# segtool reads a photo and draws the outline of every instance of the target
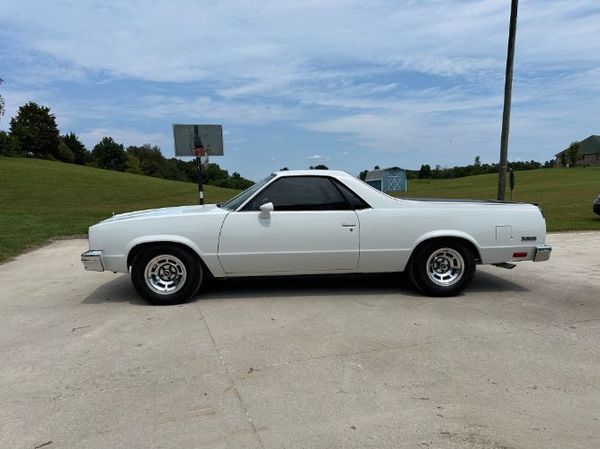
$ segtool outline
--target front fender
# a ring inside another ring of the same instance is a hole
[[[127,245],[126,250],[127,256],[133,248],[141,244],[150,243],[162,242],[169,243],[176,243],[184,245],[188,247],[194,251],[201,258],[204,252],[190,239],[179,235],[162,234],[160,235],[146,235],[138,237],[130,241]]]
[[[213,276],[218,277],[223,277],[225,274],[218,260],[216,253],[205,251],[190,239],[180,235],[164,234],[158,235],[146,235],[135,238],[129,242],[126,248],[126,256],[128,257],[132,249],[141,244],[154,243],[175,243],[183,245],[189,248],[197,254],[205,264]]]

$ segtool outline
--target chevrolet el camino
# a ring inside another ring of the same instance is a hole
[[[473,278],[477,264],[491,264],[508,268],[521,261],[547,261],[552,248],[545,244],[546,232],[545,219],[539,206],[531,204],[486,201],[397,199],[384,194],[345,172],[324,170],[276,172],[223,204],[155,209],[116,215],[89,228],[90,250],[81,255],[85,270],[130,273],[135,290],[150,303],[162,305],[182,303],[193,297],[207,278],[363,273],[406,272],[419,290],[429,296],[453,296],[465,289]]]

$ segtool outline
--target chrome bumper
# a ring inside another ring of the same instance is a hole
[[[81,262],[83,263],[85,271],[97,271],[101,272],[105,270],[102,263],[102,250],[89,250],[81,254]]]
[[[538,262],[549,261],[552,250],[552,247],[549,245],[540,245],[536,247],[536,249],[533,261]]]

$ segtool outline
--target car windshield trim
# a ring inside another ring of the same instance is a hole
[[[247,189],[243,191],[229,200],[225,202],[220,204],[219,207],[227,210],[234,211],[238,209],[249,199],[260,190],[274,178],[275,178],[275,174],[271,174],[271,175],[257,182]]]

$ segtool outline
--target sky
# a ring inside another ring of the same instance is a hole
[[[418,169],[421,164],[448,166],[470,164],[478,154],[484,163],[498,160],[510,0],[380,0],[254,0],[171,0],[167,2],[73,0],[35,1],[0,0],[0,76],[5,82],[0,89],[6,103],[6,115],[0,119],[0,129],[8,129],[10,118],[24,102],[33,101],[50,107],[62,132],[76,132],[90,150],[105,135],[127,145],[153,144],[160,146],[165,157],[173,157],[172,123],[222,123],[226,155],[211,160],[254,181],[281,167],[302,169],[319,163],[356,174],[377,165]],[[596,0],[521,0],[519,7],[509,148],[509,160],[547,160],[570,143],[600,132],[600,3]]]

